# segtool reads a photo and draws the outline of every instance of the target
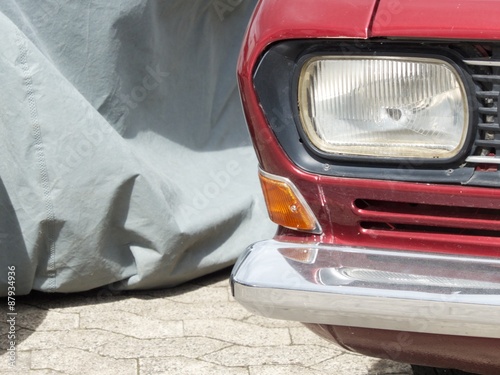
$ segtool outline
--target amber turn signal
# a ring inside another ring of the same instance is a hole
[[[272,221],[284,227],[292,229],[317,233],[321,233],[320,227],[310,208],[305,201],[303,197],[293,183],[283,177],[272,175],[260,170],[259,176],[269,215]]]

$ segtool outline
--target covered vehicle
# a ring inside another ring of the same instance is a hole
[[[242,38],[256,1],[239,2],[195,0],[135,0],[86,2],[59,0],[6,0],[0,2],[0,104],[0,291],[0,296],[7,296],[9,291],[8,267],[15,267],[15,295],[25,295],[32,290],[65,293],[108,287],[114,290],[136,290],[173,286],[232,265],[241,253],[241,244],[269,237],[275,230],[275,224],[261,219],[267,217],[258,182],[250,173],[257,165],[243,117],[234,73]]]
[[[241,96],[260,166],[259,175],[270,217],[279,227],[274,239],[251,245],[236,264],[231,277],[234,298],[251,311],[268,317],[301,321],[318,334],[350,350],[372,356],[413,364],[415,373],[500,373],[500,155],[499,97],[500,93],[500,2],[476,1],[338,0],[261,0],[256,8],[240,56],[238,71]]]

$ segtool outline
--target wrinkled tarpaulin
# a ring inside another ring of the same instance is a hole
[[[107,285],[119,289],[153,288],[174,285],[230,265],[249,243],[273,235],[274,227],[268,222],[256,176],[257,165],[244,124],[235,78],[235,67],[240,44],[255,1],[211,0],[120,1],[32,0],[2,0],[0,4],[0,269],[1,296],[6,294],[7,266],[15,264],[17,294],[26,294],[32,289],[47,291],[74,292]]]

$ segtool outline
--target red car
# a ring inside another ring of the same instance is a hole
[[[280,228],[273,239],[251,245],[236,264],[231,279],[235,299],[251,311],[268,317],[301,321],[313,331],[351,351],[412,364],[415,374],[459,374],[458,370],[482,374],[500,374],[500,155],[500,105],[500,1],[487,0],[356,0],[260,0],[248,29],[239,62],[238,75],[244,110],[261,169],[259,174],[270,217]]]

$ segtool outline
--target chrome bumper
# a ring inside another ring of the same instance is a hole
[[[239,259],[232,272],[231,283],[234,298],[252,312],[266,317],[312,323],[448,335],[500,338],[500,259],[347,247],[318,244],[295,244],[271,240],[253,244]]]

